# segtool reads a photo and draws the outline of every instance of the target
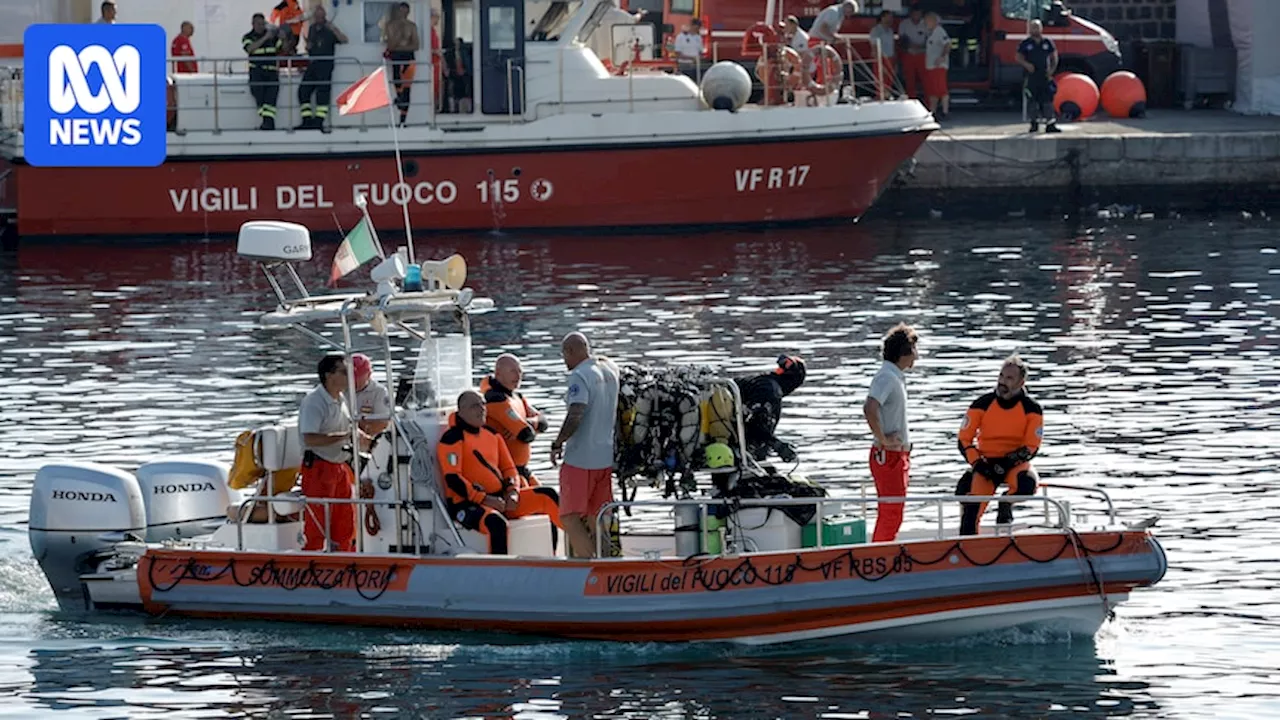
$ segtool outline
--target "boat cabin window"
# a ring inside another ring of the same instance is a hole
[[[383,0],[366,0],[363,5],[363,38],[366,43],[384,43],[384,28],[391,17],[394,7],[399,3]]]
[[[695,4],[694,0],[671,0],[671,14],[687,14],[692,15],[695,10]]]
[[[545,6],[545,11],[535,21],[527,39],[531,41],[557,41],[572,17],[578,12],[582,5],[582,0],[555,0]],[[534,12],[541,10],[539,3],[529,5],[529,11]]]
[[[582,26],[580,31],[575,39],[580,43],[587,44],[591,36],[598,28],[608,13],[615,8],[613,5],[606,3],[600,3],[593,10],[590,16]]]

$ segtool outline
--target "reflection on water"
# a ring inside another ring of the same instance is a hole
[[[952,486],[960,468],[954,434],[967,403],[993,383],[1001,356],[1017,350],[1032,363],[1031,389],[1046,408],[1046,446],[1037,462],[1047,478],[1103,484],[1132,519],[1157,514],[1172,567],[1161,586],[1135,595],[1093,643],[1019,634],[933,648],[849,647],[846,642],[779,650],[560,643],[309,627],[285,628],[129,619],[90,621],[59,615],[27,548],[23,524],[31,477],[46,457],[62,455],[133,466],[160,452],[208,454],[228,461],[236,432],[292,411],[311,381],[318,346],[298,336],[255,326],[270,294],[265,279],[225,241],[178,245],[27,245],[0,261],[0,413],[0,449],[8,460],[0,474],[0,702],[20,714],[64,708],[86,718],[192,715],[630,717],[889,717],[955,713],[985,716],[1274,716],[1280,712],[1276,675],[1280,531],[1276,531],[1280,421],[1277,301],[1280,233],[1267,221],[1195,222],[1175,226],[1150,222],[1071,230],[1056,225],[889,225],[706,235],[609,238],[463,238],[418,249],[419,256],[466,255],[472,285],[499,305],[475,323],[478,372],[507,350],[525,357],[527,393],[558,422],[563,413],[559,338],[571,328],[583,328],[604,353],[623,360],[710,362],[734,372],[769,364],[782,351],[809,359],[810,380],[788,402],[781,431],[800,446],[806,474],[845,489],[867,479],[861,401],[883,329],[902,318],[921,328],[924,357],[910,379],[914,485],[927,492]],[[302,274],[314,288],[322,285],[336,244],[325,243]],[[546,438],[534,448],[548,478]],[[637,525],[664,522],[657,514],[636,514]],[[908,523],[928,523],[927,513],[908,514]]]
[[[716,646],[615,645],[602,643],[494,644],[472,637],[435,637],[431,643],[379,632],[309,631],[286,647],[271,630],[260,636],[251,624],[241,629],[240,650],[223,646],[185,647],[176,642],[127,635],[119,639],[86,647],[82,642],[32,651],[22,692],[35,706],[53,709],[128,707],[130,717],[151,717],[213,704],[225,711],[256,716],[279,714],[340,717],[416,712],[432,717],[608,717],[612,718],[701,717],[892,717],[954,712],[998,716],[1080,713],[1127,715],[1159,709],[1145,682],[1124,681],[1098,657],[1092,642],[1008,634],[983,641],[924,648],[871,647],[854,654],[831,643],[787,651],[755,651]],[[190,623],[188,634],[231,634]]]

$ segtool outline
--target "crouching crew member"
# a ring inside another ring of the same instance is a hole
[[[778,366],[773,372],[736,380],[742,400],[747,449],[757,461],[764,461],[770,451],[776,452],[784,462],[794,462],[797,457],[793,446],[778,439],[774,434],[781,415],[783,398],[789,395],[803,383],[806,375],[806,365],[800,358],[793,356],[782,356],[778,358]]]
[[[355,480],[353,469],[349,464],[351,457],[352,419],[342,391],[347,387],[346,365],[343,355],[328,355],[321,359],[317,367],[319,384],[302,399],[299,409],[298,429],[305,452],[300,475],[303,495],[308,498],[351,499]],[[355,505],[347,503],[329,505],[326,524],[326,505],[308,503],[305,508],[304,550],[320,550],[325,547],[326,527],[330,551],[355,551]],[[368,448],[370,437],[361,431],[359,436],[362,451]],[[361,489],[362,496],[372,496],[372,484],[367,482]]]
[[[374,380],[371,359],[366,355],[358,353],[352,356],[352,363],[356,394],[357,423],[363,431],[374,437],[384,431],[390,424],[392,413],[392,406],[388,390],[381,384]]]
[[[312,12],[312,17],[306,37],[308,64],[299,87],[298,96],[302,122],[298,129],[323,129],[328,114],[331,94],[331,80],[334,67],[334,55],[337,44],[346,44],[349,38],[335,25],[328,21],[324,5],[316,5]]]
[[[284,32],[277,28],[268,29],[263,13],[257,13],[252,16],[252,30],[242,36],[242,45],[246,53],[250,56],[249,67],[249,81],[251,94],[255,101],[261,121],[260,130],[274,130],[277,111],[276,104],[279,90],[279,75],[277,59],[284,46]]]
[[[487,416],[486,426],[502,437],[511,456],[519,477],[517,481],[519,487],[538,487],[540,483],[528,467],[531,451],[531,444],[538,433],[545,432],[549,426],[545,417],[536,411],[518,390],[522,379],[522,367],[515,355],[503,354],[496,359],[493,375],[483,378],[480,388],[486,402]]]
[[[558,495],[553,489],[541,487],[520,489],[516,483],[517,473],[505,443],[495,432],[486,427],[486,408],[484,398],[476,391],[468,390],[458,396],[456,412],[450,415],[448,428],[440,439],[437,454],[444,478],[450,516],[464,528],[488,535],[491,554],[508,554],[507,520],[538,514],[546,514],[558,525]],[[551,531],[553,549],[558,545],[558,534],[554,524]]]
[[[1027,395],[1024,387],[1028,368],[1022,359],[1015,355],[1006,359],[999,374],[996,390],[981,396],[968,409],[958,436],[959,449],[971,467],[959,481],[956,495],[992,496],[1002,482],[1010,488],[1004,495],[1032,495],[1037,491],[1038,477],[1030,462],[1040,447],[1043,431],[1043,418],[1041,406]],[[961,535],[974,535],[978,533],[979,520],[988,503],[962,503]],[[998,507],[997,524],[1012,523],[1012,504],[1002,501]]]

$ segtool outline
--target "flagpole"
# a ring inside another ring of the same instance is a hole
[[[366,196],[362,193],[356,199],[355,203],[362,213],[365,222],[372,236],[380,258],[385,260],[386,256],[377,233],[376,228],[367,210],[367,201]]]
[[[396,116],[397,108],[394,102],[389,102],[387,106],[389,111],[389,116],[393,139],[397,175],[401,186],[405,186],[400,146],[398,140],[397,120]],[[408,203],[412,193],[408,193],[402,206],[409,256],[409,263],[413,264],[415,260],[414,246],[411,231],[411,225],[409,216]],[[390,82],[389,78],[384,74],[384,83]],[[393,93],[388,93],[388,97],[394,97]],[[394,91],[394,85],[390,88]]]

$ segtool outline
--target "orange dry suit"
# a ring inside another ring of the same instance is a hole
[[[271,22],[278,27],[287,27],[295,38],[301,36],[304,23],[305,14],[298,0],[281,0],[271,11],[270,18]]]
[[[503,437],[518,473],[520,487],[538,487],[540,484],[528,468],[532,443],[537,433],[546,431],[549,427],[546,419],[533,408],[521,393],[506,388],[492,375],[481,380],[480,389],[486,402],[487,410],[486,426]]]
[[[1012,400],[1004,401],[992,391],[975,400],[967,411],[958,436],[959,449],[972,468],[962,476],[955,494],[989,496],[994,494],[998,485],[1002,483],[1009,485],[1006,495],[1033,495],[1037,489],[1038,477],[1029,463],[1040,447],[1043,433],[1043,415],[1041,406],[1022,390]],[[962,503],[961,535],[977,535],[979,521],[987,503]],[[997,523],[1012,523],[1012,504],[1003,502],[999,505]]]
[[[549,515],[555,526],[552,530],[553,549],[559,540],[555,527],[560,525],[557,494],[554,489],[541,487],[519,489],[516,485],[516,470],[506,445],[500,437],[487,427],[474,428],[453,413],[448,418],[449,426],[440,439],[437,454],[445,484],[447,507],[452,518],[466,529],[480,532],[488,536],[491,554],[508,554],[507,520],[537,514]],[[491,496],[507,503],[506,512],[500,512],[482,503]]]

